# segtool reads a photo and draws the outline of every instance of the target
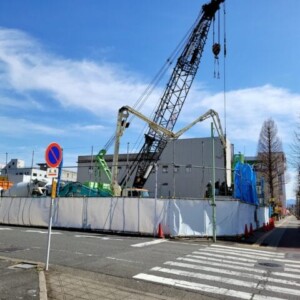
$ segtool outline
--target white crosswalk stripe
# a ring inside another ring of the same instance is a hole
[[[214,244],[212,245],[203,247],[182,257],[177,257],[175,261],[168,261],[164,262],[163,266],[155,266],[146,273],[139,273],[132,278],[197,291],[203,293],[222,295],[227,299],[235,298],[242,299],[265,300],[300,299],[300,261],[295,259],[286,258],[284,253],[252,249],[244,247],[232,246]]]
[[[279,257],[283,257],[285,256],[284,253],[273,252],[269,251],[261,250],[256,250],[252,249],[244,248],[245,252],[250,253],[252,253],[264,255],[270,255],[274,257],[275,256]],[[215,244],[214,244],[210,246],[214,248],[225,249],[230,249],[237,250],[237,248],[232,246],[227,246]],[[243,248],[238,248],[242,251]]]

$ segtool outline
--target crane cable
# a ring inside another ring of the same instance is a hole
[[[173,57],[173,60],[180,55],[178,54],[181,53],[182,53],[183,49],[187,43],[194,29],[199,22],[201,17],[201,11],[198,15],[198,16],[192,25],[188,30],[175,49],[172,53],[171,57]],[[145,133],[149,125],[145,124],[142,131],[137,140],[134,146],[133,150],[138,149],[139,149],[143,141],[143,133]],[[150,119],[153,119],[153,117],[161,99],[159,98],[157,101],[156,105],[154,106],[152,111],[150,115]],[[135,116],[131,117],[134,118],[134,117]]]
[[[191,27],[188,30],[184,36],[175,48],[167,59],[164,64],[157,73],[146,88],[141,95],[137,100],[133,106],[133,108],[139,111],[143,106],[153,91],[157,86],[173,63],[174,59],[179,55],[185,45],[195,26],[201,16],[199,13],[198,17]],[[106,151],[110,148],[114,141],[116,136],[114,132],[105,145],[104,148]],[[142,140],[143,134],[148,126],[146,123],[143,129],[134,146],[140,145]],[[157,105],[156,105],[152,111],[150,115],[153,116]],[[131,115],[129,122],[131,122],[135,116]],[[160,100],[159,98],[157,103],[158,104]]]
[[[226,107],[227,103],[226,102],[226,63],[227,47],[226,42],[227,44],[226,37],[226,8],[225,3],[224,1],[223,8],[224,17],[223,20],[224,40],[223,42],[224,44],[224,49],[223,53],[224,57],[223,68],[224,75],[223,76],[223,83],[224,101],[224,130],[225,140],[226,138],[227,118],[227,114]]]
[[[215,15],[213,18],[213,44],[212,49],[214,56],[214,78],[216,78],[220,79],[219,64],[219,54],[221,49],[220,38],[220,22],[221,24],[220,17],[220,9],[218,12],[218,18],[217,22],[218,22],[217,28],[218,40],[219,41],[215,42]]]

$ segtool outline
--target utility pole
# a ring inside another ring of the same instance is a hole
[[[211,202],[212,210],[212,223],[213,239],[214,244],[216,241],[216,212],[215,193],[215,158],[214,139],[214,125],[212,121],[211,125],[211,129],[212,145],[212,204]]]

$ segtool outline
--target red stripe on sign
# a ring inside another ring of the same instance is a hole
[[[50,151],[52,155],[53,155],[56,160],[57,162],[58,160],[57,155],[56,157],[54,150],[53,152],[53,148],[51,148]]]

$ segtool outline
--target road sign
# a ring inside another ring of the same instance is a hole
[[[55,168],[59,166],[62,160],[62,156],[63,156],[61,147],[60,146],[58,143],[52,143],[47,146],[45,154],[45,158],[47,165],[51,168]]]
[[[47,177],[56,178],[58,177],[58,172],[59,174],[58,168],[47,168]]]

